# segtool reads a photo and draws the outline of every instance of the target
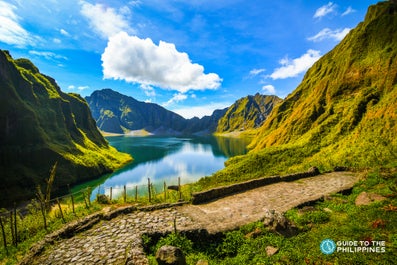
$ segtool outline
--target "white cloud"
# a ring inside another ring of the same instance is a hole
[[[341,16],[345,16],[352,13],[356,12],[355,8],[354,10],[350,5],[346,10],[346,11],[341,14]]]
[[[174,95],[171,99],[166,102],[167,103],[162,104],[163,107],[166,107],[175,103],[177,103],[183,101],[187,99],[187,95],[180,93],[176,94],[174,94]]]
[[[0,1],[0,41],[11,45],[15,45],[19,47],[23,47],[34,44],[35,42],[34,38],[30,36],[30,35],[19,23],[20,17],[18,17],[14,11],[16,10],[16,6],[2,1]]]
[[[332,39],[336,41],[340,41],[350,32],[351,28],[347,28],[341,29],[332,30],[328,28],[325,28],[322,30],[314,36],[308,38],[308,40],[316,42],[321,41],[325,39]]]
[[[276,79],[283,79],[291,77],[294,77],[306,71],[307,70],[321,57],[320,52],[315,50],[309,49],[307,52],[300,57],[292,60],[285,58],[280,61],[280,64],[282,64],[282,67],[275,69],[273,73],[268,77],[270,77],[275,80]]]
[[[253,69],[249,72],[249,76],[251,76],[251,77],[259,75],[259,74],[264,72],[266,70],[262,68],[263,69]]]
[[[77,89],[81,91],[89,88],[89,86],[78,86]]]
[[[313,18],[320,18],[325,16],[330,13],[334,12],[337,6],[334,3],[330,2],[326,5],[322,6],[316,10],[315,14],[314,14]]]
[[[187,119],[195,117],[201,118],[204,116],[208,116],[212,114],[214,110],[219,109],[223,109],[230,106],[231,104],[232,103],[224,102],[220,102],[218,103],[211,103],[207,105],[199,106],[193,106],[181,107],[173,109],[171,108],[172,111],[182,116]]]
[[[104,78],[109,79],[111,78],[124,80],[128,82],[157,86],[164,89],[175,90],[181,93],[184,93],[190,90],[218,89],[222,80],[217,74],[213,73],[205,74],[203,66],[190,61],[188,54],[178,51],[174,44],[160,41],[158,45],[154,44],[150,38],[145,39],[141,39],[135,36],[129,36],[125,31],[111,37],[101,58],[102,62]]]
[[[66,88],[68,88],[68,90],[75,90],[76,88],[81,91],[89,88],[89,86],[77,86],[77,87],[74,85],[70,85]]]
[[[143,91],[144,91],[145,95],[150,97],[152,96],[156,96],[156,94],[154,88],[152,86],[144,84],[140,84],[142,85],[140,86]]]
[[[42,51],[38,51],[33,50],[29,51],[29,54],[34,55],[35,55],[43,57],[48,60],[59,59],[68,60],[68,58],[64,56],[58,54],[52,53],[54,52]]]
[[[276,94],[275,87],[272,85],[266,85],[262,87],[262,90],[267,92],[271,94],[271,95],[275,95]]]
[[[123,7],[118,10],[106,6],[101,4],[97,4],[93,5],[84,1],[80,1],[81,7],[81,12],[89,21],[91,28],[96,32],[103,38],[106,39],[122,31],[133,32],[135,31],[129,26],[128,21],[128,17],[129,13],[127,11],[128,7]]]
[[[65,36],[70,36],[70,35],[66,30],[62,29],[60,29],[60,33]]]

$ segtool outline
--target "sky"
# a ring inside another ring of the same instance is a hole
[[[241,97],[257,94],[274,95],[284,98],[298,86],[308,68],[341,41],[348,32],[364,19],[368,6],[379,2],[374,0],[337,0],[333,1],[311,0],[279,0],[275,1],[241,0],[99,0],[95,1],[87,0],[0,0],[0,49],[9,50],[13,58],[28,58],[39,68],[40,72],[53,77],[64,92],[78,93],[84,97],[96,90],[109,88],[142,101],[156,103],[187,118],[211,115],[214,110],[228,107]]]

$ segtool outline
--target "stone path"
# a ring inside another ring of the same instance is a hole
[[[351,188],[358,179],[357,175],[347,172],[334,172],[291,182],[282,182],[262,187],[239,194],[226,197],[210,203],[199,205],[187,205],[148,212],[137,212],[121,215],[109,221],[101,221],[92,228],[69,239],[60,240],[43,252],[40,256],[35,258],[32,264],[50,264],[54,265],[79,264],[149,264],[143,251],[141,235],[156,232],[173,232],[175,219],[178,231],[201,229],[205,229],[210,233],[225,231],[262,219],[265,209],[273,209],[283,212],[306,202],[313,201],[330,194]]]

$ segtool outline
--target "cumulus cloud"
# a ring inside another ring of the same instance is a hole
[[[356,12],[356,10],[354,10],[350,5],[346,10],[346,11],[341,14],[341,16],[345,16],[352,13]]]
[[[11,45],[15,45],[19,47],[24,47],[28,45],[31,45],[35,43],[35,38],[30,35],[19,23],[20,18],[15,14],[16,6],[10,4],[0,0],[0,41]]]
[[[321,41],[325,39],[332,39],[336,41],[340,41],[348,34],[351,29],[352,28],[348,28],[332,30],[328,28],[324,28],[324,29],[320,31],[320,32],[313,36],[308,38],[308,40],[316,42]]]
[[[188,54],[178,51],[174,44],[160,41],[158,45],[154,44],[150,38],[145,39],[141,39],[135,36],[129,36],[125,31],[110,37],[104,52],[101,57],[104,77],[106,79],[118,79],[133,83],[137,83],[156,86],[164,89],[173,90],[184,93],[190,90],[218,89],[222,80],[217,74],[213,73],[205,74],[203,66],[190,61]]]
[[[167,103],[162,104],[163,107],[168,107],[168,106],[173,104],[176,103],[183,101],[187,99],[187,95],[180,93],[176,94],[174,94],[174,95],[171,99],[166,102]]]
[[[278,79],[283,79],[296,76],[306,71],[321,57],[320,52],[315,50],[310,49],[304,54],[298,58],[291,60],[287,58],[283,58],[280,62],[281,66],[280,68],[276,68],[270,76],[268,76],[275,80]]]
[[[123,7],[118,10],[106,6],[101,4],[97,4],[93,5],[84,1],[80,1],[81,8],[81,12],[88,20],[91,28],[103,38],[106,39],[122,31],[133,32],[135,31],[129,26],[128,22],[128,18],[129,12],[127,12],[128,7]]]
[[[329,3],[317,9],[313,17],[314,18],[320,18],[325,16],[330,13],[334,12],[337,6],[334,3],[330,2]]]
[[[271,95],[275,95],[276,94],[275,87],[272,85],[266,85],[262,87],[262,90],[271,94]]]

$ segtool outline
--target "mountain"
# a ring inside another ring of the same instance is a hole
[[[260,127],[266,119],[276,104],[282,101],[278,96],[272,96],[262,95],[258,93],[254,95],[255,96],[250,95],[237,100],[234,104],[230,106],[225,114],[219,121],[216,130],[218,132],[223,132],[242,131],[250,129],[254,129]]]
[[[86,98],[92,112],[94,119],[96,119],[98,127],[103,131],[115,133],[123,133],[132,130],[137,130],[144,129],[150,132],[179,132],[183,130],[185,126],[185,119],[181,116],[162,107],[156,104],[137,101],[133,98],[119,93],[110,89],[102,89],[104,90],[94,91],[91,95]]]
[[[102,89],[94,92],[86,99],[91,109],[93,117],[96,119],[98,127],[103,131],[115,133],[127,133],[132,130],[139,130],[143,129],[151,133],[158,134],[178,135],[183,134],[205,134],[212,133],[215,129],[219,119],[227,110],[217,110],[210,116],[206,116],[200,119],[196,117],[191,119],[186,119],[179,115],[156,104],[141,102],[131,97],[119,93],[110,89]]]
[[[85,100],[76,94],[66,94],[61,91],[54,79],[43,74],[27,59],[13,59],[8,52],[0,50],[0,173],[0,179],[2,184],[0,190],[0,201],[3,206],[12,201],[17,201],[33,197],[36,191],[36,185],[44,185],[49,176],[49,172],[53,165],[58,162],[53,189],[55,193],[68,184],[73,184],[84,181],[114,170],[131,159],[129,155],[120,153],[108,144],[98,130]]]
[[[225,169],[214,174],[213,182],[221,183],[223,179],[246,179],[266,175],[305,170],[312,165],[317,166],[322,170],[329,170],[336,166],[352,167],[360,169],[372,167],[397,167],[397,157],[397,7],[395,1],[377,3],[369,7],[364,21],[359,24],[332,50],[319,59],[306,73],[301,83],[281,104],[277,105],[257,133],[250,146],[251,150],[248,155],[230,159]]]

